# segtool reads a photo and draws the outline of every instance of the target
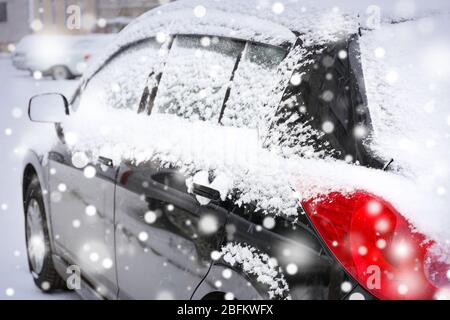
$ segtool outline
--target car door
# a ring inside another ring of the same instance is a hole
[[[115,257],[114,246],[114,192],[117,167],[95,164],[89,164],[84,167],[77,167],[76,162],[72,157],[65,144],[61,143],[59,147],[54,149],[49,156],[50,179],[49,179],[52,221],[57,249],[68,263],[78,265],[85,280],[107,298],[115,298],[117,289],[117,283],[114,269],[113,269]]]
[[[167,170],[155,169],[154,163],[147,163],[136,167],[130,164],[123,164],[120,169],[116,197],[117,219],[117,256],[120,291],[119,296],[123,299],[189,299],[193,293],[196,286],[206,274],[211,262],[211,253],[216,250],[222,239],[227,212],[216,205],[201,206],[192,194],[188,194],[183,175]]]
[[[96,158],[88,157],[89,151],[81,152],[70,151],[77,138],[73,132],[65,132],[61,126],[59,132],[61,140],[49,155],[49,166],[52,227],[58,252],[71,264],[79,265],[84,280],[106,298],[116,298],[118,290],[116,271],[114,209],[115,183],[120,163],[115,163],[99,154]],[[127,108],[137,110],[141,93],[148,74],[142,72],[143,68],[151,68],[158,63],[160,45],[154,39],[150,39],[119,53],[109,62],[89,81],[72,107],[82,117],[88,117],[101,108],[106,108],[112,112],[116,109],[123,109]],[[99,118],[99,135],[103,126]],[[129,67],[129,61],[135,62]],[[142,83],[141,88],[136,84]]]
[[[152,299],[189,299],[197,286],[207,273],[212,262],[211,253],[219,248],[222,241],[227,214],[226,210],[213,203],[202,206],[192,194],[188,193],[186,178],[174,163],[161,163],[157,158],[136,167],[129,163],[122,164],[118,177],[116,196],[116,236],[119,289],[119,298]],[[177,36],[172,45],[162,76],[154,75],[158,80],[157,93],[151,88],[153,99],[144,94],[148,100],[146,108],[141,108],[142,116],[155,113],[175,115],[188,121],[192,120],[218,122],[221,110],[236,63],[245,44],[226,39],[186,36]]]

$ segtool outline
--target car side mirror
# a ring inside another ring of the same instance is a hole
[[[56,93],[48,93],[34,96],[30,99],[29,104],[28,114],[31,121],[35,122],[52,123],[61,123],[66,117],[70,115],[69,104],[67,100],[64,95]]]

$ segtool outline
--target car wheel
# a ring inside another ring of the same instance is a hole
[[[52,78],[55,80],[66,80],[70,78],[71,78],[71,74],[67,67],[63,66],[56,66],[51,69]]]
[[[60,289],[64,288],[64,281],[58,274],[53,265],[49,234],[46,221],[45,210],[43,202],[42,194],[39,182],[37,178],[34,177],[27,190],[25,200],[25,207],[26,243],[29,267],[34,279],[35,284],[44,292],[48,292],[56,289]]]
[[[222,292],[211,292],[204,296],[201,300],[208,301],[224,301],[226,300],[225,297],[226,294]]]

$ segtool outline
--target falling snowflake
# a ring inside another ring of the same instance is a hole
[[[354,293],[349,296],[349,300],[365,300],[365,298],[363,294],[359,293]]]
[[[381,59],[385,57],[386,53],[385,49],[381,47],[379,47],[375,49],[374,53],[376,58],[377,58]]]
[[[92,262],[97,262],[99,259],[99,254],[95,252],[91,252],[93,253],[90,253],[89,258]]]
[[[81,224],[80,220],[76,219],[74,221],[73,219],[72,226],[75,228],[80,228]]]
[[[156,211],[149,211],[145,213],[144,218],[145,222],[148,224],[152,224],[156,222],[158,216],[157,215],[155,212]]]
[[[286,272],[290,275],[295,275],[298,271],[298,266],[295,264],[293,263],[289,263],[291,264],[288,264],[286,268]]]
[[[339,51],[338,55],[339,59],[344,60],[348,57],[348,54],[346,50],[343,50]]]
[[[341,290],[346,293],[350,292],[352,289],[352,284],[350,282],[346,281],[341,284]]]
[[[301,75],[300,75],[296,73],[297,74],[293,74],[293,76],[292,76],[290,81],[293,86],[297,86],[300,85],[302,80]]]
[[[89,160],[85,153],[83,152],[75,152],[72,156],[72,163],[75,168],[81,169],[87,166],[89,162]]]
[[[86,207],[85,211],[86,215],[91,217],[96,215],[97,211],[96,207],[92,205],[90,205]]]
[[[14,108],[13,110],[12,108],[11,114],[13,118],[18,119],[22,117],[23,113],[22,109],[18,108]]]
[[[221,254],[220,252],[215,250],[216,251],[212,251],[211,254],[211,259],[215,261],[219,260],[221,258]]]
[[[96,173],[96,169],[95,168],[91,166],[87,166],[84,170],[84,175],[87,179],[91,179],[95,177]]]
[[[276,222],[274,218],[272,217],[268,216],[266,217],[265,217],[263,221],[263,225],[265,228],[270,230],[274,228],[276,224]]]
[[[111,269],[113,265],[113,261],[111,260],[112,259],[107,258],[103,259],[102,263],[102,267],[106,269]]]
[[[395,71],[389,71],[386,76],[386,81],[390,84],[392,85],[396,83],[399,79],[399,74]]]
[[[206,13],[206,8],[204,6],[200,5],[199,5],[194,8],[194,13],[195,17],[200,18],[201,18],[205,17]]]
[[[43,77],[43,75],[41,71],[34,71],[33,74],[33,78],[36,80],[41,80]]]
[[[52,193],[51,191],[50,197],[51,201],[55,203],[57,203],[61,201],[62,199],[62,195],[61,193],[57,191],[53,191]]]
[[[142,242],[144,242],[148,240],[148,236],[149,237],[147,232],[140,232],[138,236],[138,239]]]
[[[102,18],[101,18],[97,20],[97,26],[100,28],[105,28],[107,24],[107,23],[106,19]]]
[[[15,294],[15,290],[12,288],[7,288],[5,291],[6,295],[10,297],[11,297]]]
[[[222,277],[225,279],[230,279],[232,275],[232,271],[229,269],[224,269],[222,273]]]
[[[283,13],[285,9],[284,4],[280,2],[275,2],[272,7],[273,12],[278,15]]]
[[[322,125],[322,129],[325,133],[330,134],[334,131],[335,126],[334,125],[331,121],[325,121]]]
[[[62,183],[58,185],[58,190],[61,192],[66,192],[67,190],[67,186],[63,183]]]
[[[201,217],[199,221],[198,227],[200,232],[205,235],[209,235],[214,233],[218,230],[219,226],[218,218],[211,214],[206,214]]]

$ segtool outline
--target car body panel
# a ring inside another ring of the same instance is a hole
[[[183,176],[174,170],[162,170],[153,162],[139,167],[123,164],[119,172],[116,196],[116,234],[117,270],[120,289],[119,295],[120,299],[161,299],[165,298],[182,299],[189,299],[193,293],[195,288],[207,273],[211,262],[211,252],[217,249],[222,239],[227,212],[211,206],[201,207],[193,196],[187,193]],[[208,214],[217,216],[218,230],[211,235],[204,235],[199,229],[201,218]]]
[[[54,235],[55,253],[60,255],[71,264],[78,265],[87,279],[107,298],[114,298],[117,294],[117,280],[114,266],[115,256],[114,221],[114,202],[115,180],[117,169],[98,165],[87,166],[95,169],[95,176],[87,178],[83,169],[74,167],[69,153],[66,146],[61,143],[49,153],[48,167],[50,173],[49,178],[48,191],[50,195],[50,210],[52,226]]]

